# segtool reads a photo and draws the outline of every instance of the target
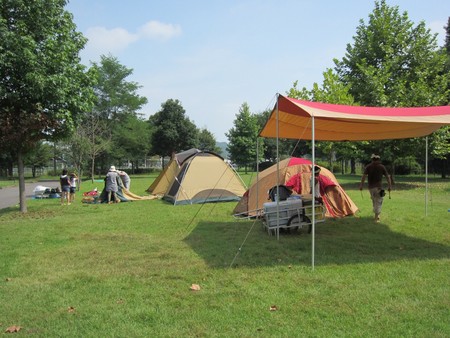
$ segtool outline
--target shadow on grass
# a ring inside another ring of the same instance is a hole
[[[247,266],[302,265],[311,266],[311,235],[294,233],[280,233],[279,240],[262,229],[261,221],[252,221],[224,223],[201,221],[184,240],[209,266],[216,268]],[[450,247],[442,244],[436,243],[394,232],[382,223],[376,224],[371,218],[351,218],[328,221],[316,225],[315,240],[315,265],[340,265],[403,260],[421,260],[450,258]]]
[[[0,209],[0,217],[6,215],[8,215],[12,213],[20,212],[20,207],[18,206],[10,206],[12,207],[7,207]]]

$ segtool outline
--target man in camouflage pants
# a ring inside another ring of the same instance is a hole
[[[383,195],[384,190],[382,188],[382,181],[383,175],[385,176],[388,184],[388,191],[391,192],[391,181],[388,173],[385,167],[380,160],[380,156],[376,154],[372,154],[371,158],[372,162],[365,167],[359,188],[361,191],[365,181],[366,175],[368,178],[368,186],[372,201],[373,206],[374,218],[376,222],[380,222],[380,217],[384,193]]]

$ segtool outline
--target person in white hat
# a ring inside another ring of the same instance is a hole
[[[116,204],[117,203],[119,202],[116,194],[118,190],[119,185],[121,184],[120,181],[120,177],[117,171],[116,170],[115,166],[111,166],[105,178],[105,190],[107,193],[107,200],[108,204],[111,204],[113,200]]]
[[[382,188],[382,184],[383,176],[385,176],[387,181],[388,186],[388,190],[390,193],[392,184],[390,177],[385,167],[381,162],[380,155],[376,154],[371,154],[371,163],[366,166],[363,173],[360,184],[359,189],[362,190],[366,177],[368,177],[368,186],[373,206],[374,218],[376,222],[380,222],[380,217],[383,200],[384,192]]]

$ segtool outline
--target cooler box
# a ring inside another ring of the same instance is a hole
[[[273,227],[277,227],[277,223],[281,227],[286,226],[290,218],[295,214],[302,214],[303,201],[300,199],[290,199],[278,202],[279,204],[279,212],[277,215],[277,202],[267,202],[263,204],[264,215],[265,217],[266,226],[270,228]],[[277,218],[279,221],[278,223]]]

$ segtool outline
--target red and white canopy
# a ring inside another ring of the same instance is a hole
[[[322,103],[299,100],[279,95],[278,100],[266,124],[260,133],[260,137],[277,137],[277,114],[279,123],[278,138],[312,140],[312,125],[311,118],[314,117],[314,140],[341,141],[354,141],[411,138],[428,135],[445,125],[450,125],[450,106],[417,107],[411,108],[396,108],[374,107],[352,106]]]

